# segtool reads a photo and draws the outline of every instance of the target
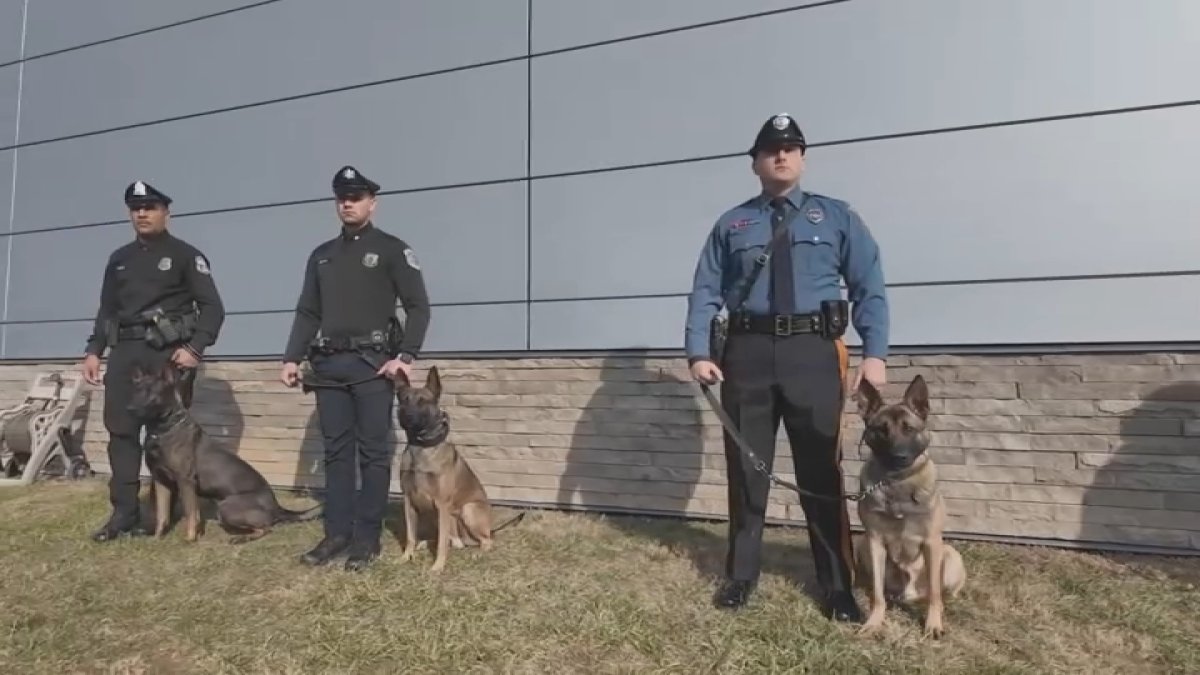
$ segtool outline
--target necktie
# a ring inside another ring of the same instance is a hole
[[[787,201],[783,198],[772,199],[772,236],[782,237],[773,245],[770,264],[772,268],[771,285],[771,311],[775,314],[795,314],[791,235],[779,233],[783,226],[787,211]]]

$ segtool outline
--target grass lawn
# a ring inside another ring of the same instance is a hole
[[[86,536],[108,513],[105,486],[99,481],[0,489],[0,673],[302,673],[623,672],[955,673],[1200,673],[1200,559],[1123,558],[1035,548],[960,542],[970,577],[966,592],[947,606],[948,635],[939,642],[921,639],[919,619],[901,609],[890,610],[886,630],[871,639],[823,619],[802,586],[813,578],[802,530],[771,530],[766,537],[764,577],[752,606],[735,615],[711,609],[712,578],[724,556],[724,526],[535,511],[499,535],[490,555],[473,548],[453,552],[442,576],[429,575],[430,553],[423,550],[412,563],[400,564],[396,539],[385,538],[384,557],[366,574],[302,567],[295,558],[320,538],[320,522],[284,526],[260,541],[235,547],[211,520],[202,542],[189,546],[178,527],[162,542],[147,538],[96,545]],[[294,507],[312,502],[288,498]]]

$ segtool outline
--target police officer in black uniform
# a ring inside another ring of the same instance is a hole
[[[408,375],[423,343],[430,319],[428,297],[418,258],[408,243],[377,228],[372,221],[379,185],[350,165],[337,171],[331,183],[342,228],[338,236],[317,246],[308,259],[291,332],[285,351],[281,379],[292,388],[301,382],[299,364],[307,356],[315,378],[312,382],[325,449],[326,493],[323,540],[301,557],[306,564],[321,566],[348,549],[347,570],[362,570],[378,556],[390,482],[393,451],[389,438],[394,397],[392,379],[401,371]],[[402,331],[395,315],[398,299],[407,317]],[[361,470],[361,492],[355,500],[355,461]]]
[[[182,371],[181,393],[186,406],[191,404],[195,374],[205,350],[217,341],[226,314],[206,256],[198,249],[168,232],[170,197],[140,179],[127,186],[124,196],[136,239],[111,253],[104,271],[99,306],[82,365],[83,378],[92,385],[100,385],[101,356],[110,349],[104,378],[104,422],[110,436],[108,450],[111,472],[109,484],[112,512],[107,523],[93,534],[94,541],[107,541],[123,534],[144,535],[138,508],[139,472],[143,455],[139,437],[143,424],[126,409],[132,394],[132,369],[137,365],[150,370],[171,362]]]
[[[852,594],[852,552],[840,461],[840,432],[848,356],[841,336],[851,319],[863,342],[863,358],[853,388],[863,376],[877,386],[884,385],[889,316],[878,245],[858,214],[844,201],[798,188],[807,144],[797,123],[783,113],[764,122],[749,153],[762,193],[724,213],[713,227],[700,254],[689,302],[685,340],[693,378],[707,385],[721,380],[721,404],[757,456],[771,469],[778,427],[782,420],[792,451],[798,487],[824,498],[800,495],[819,583],[825,593],[826,614],[837,620],[861,621],[861,613]],[[744,605],[754,588],[760,571],[761,540],[770,482],[726,431],[725,438],[730,514],[730,545],[726,566],[727,579],[714,600],[719,607],[734,608]],[[724,328],[716,314],[727,307],[726,341],[714,340],[713,331]],[[850,303],[842,300],[840,281],[845,278]]]

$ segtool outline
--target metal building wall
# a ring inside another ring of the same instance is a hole
[[[131,236],[120,199],[125,184],[140,177],[175,197],[173,230],[208,253],[231,316],[213,355],[272,357],[283,349],[306,253],[336,231],[328,182],[339,165],[354,164],[385,187],[377,223],[415,245],[436,306],[427,349],[460,352],[681,347],[686,296],[697,251],[717,215],[757,189],[743,152],[764,119],[781,110],[797,115],[811,141],[807,186],[853,202],[881,242],[894,310],[893,341],[896,346],[1187,341],[1200,334],[1200,313],[1179,308],[1200,293],[1194,213],[1200,212],[1191,159],[1200,155],[1200,112],[1194,74],[1200,65],[1200,4],[1183,0],[942,0],[794,2],[691,0],[286,0],[201,3],[178,0],[0,0],[0,213],[10,217],[0,252],[4,286],[0,357],[75,357],[89,331],[105,256]]]

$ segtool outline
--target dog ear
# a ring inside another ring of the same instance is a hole
[[[431,368],[428,374],[425,387],[433,394],[435,401],[440,399],[442,388],[439,370],[435,364]]]
[[[856,395],[860,417],[866,419],[871,416],[883,406],[882,396],[876,387],[864,378],[860,382]]]
[[[927,418],[930,410],[929,393],[927,385],[922,376],[918,374],[914,378],[906,390],[904,396],[905,403],[923,420]]]
[[[404,389],[411,387],[411,381],[407,374],[402,370],[397,369],[393,381],[393,385],[394,391],[398,392]]]

